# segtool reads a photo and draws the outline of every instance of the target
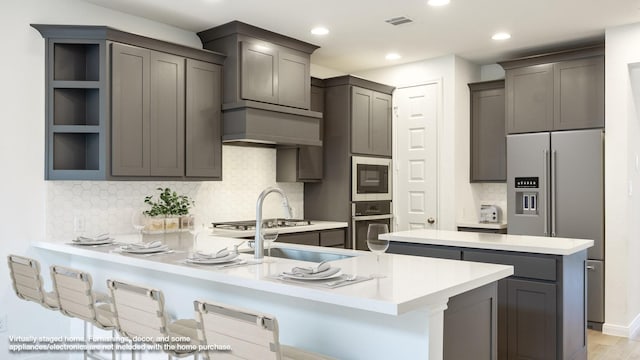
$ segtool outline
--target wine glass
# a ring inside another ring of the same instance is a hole
[[[192,246],[192,250],[193,254],[197,254],[198,242],[199,238],[201,234],[205,228],[205,224],[203,223],[198,226],[198,220],[202,220],[198,214],[190,214],[187,227],[188,231],[192,236],[193,243]]]
[[[379,269],[380,265],[380,255],[386,252],[389,246],[389,241],[387,240],[379,239],[379,234],[389,233],[388,225],[379,223],[373,223],[369,224],[367,234],[367,245],[370,251],[376,254],[377,266]],[[379,274],[373,274],[372,277],[377,278],[382,278],[386,275]]]
[[[132,225],[138,234],[140,244],[143,240],[143,236],[142,231],[145,228],[146,224],[146,215],[145,215],[143,210],[139,209],[135,209],[137,210],[134,210],[131,217],[131,221]]]
[[[266,246],[267,252],[267,256],[271,258],[271,243],[275,241],[278,237],[279,231],[278,233],[278,228],[279,227],[276,226],[272,227],[262,227],[261,230],[261,234],[263,241]]]

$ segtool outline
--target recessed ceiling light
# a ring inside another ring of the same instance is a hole
[[[329,34],[329,30],[327,28],[323,27],[316,27],[312,29],[311,32],[314,35],[325,35]]]
[[[438,6],[442,6],[446,5],[450,3],[450,0],[428,0],[428,5],[436,7]]]
[[[386,61],[387,60],[397,60],[401,58],[401,56],[399,54],[395,53],[390,53],[385,56]]]
[[[492,37],[493,40],[506,40],[511,38],[511,36],[509,33],[503,32],[497,32],[499,33],[495,33]]]

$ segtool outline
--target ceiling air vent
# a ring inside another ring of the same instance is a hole
[[[414,22],[411,19],[403,16],[399,16],[401,17],[395,17],[385,20],[385,22],[395,26],[399,25]]]

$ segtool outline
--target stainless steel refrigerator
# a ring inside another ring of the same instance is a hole
[[[512,234],[591,239],[595,242],[593,247],[588,250],[587,275],[588,281],[588,301],[587,320],[597,328],[604,320],[604,152],[604,134],[602,129],[507,135],[507,169],[508,233]]]

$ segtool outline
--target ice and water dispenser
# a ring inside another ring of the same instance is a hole
[[[538,215],[539,184],[539,177],[515,177],[516,209],[516,214],[531,215]]]

